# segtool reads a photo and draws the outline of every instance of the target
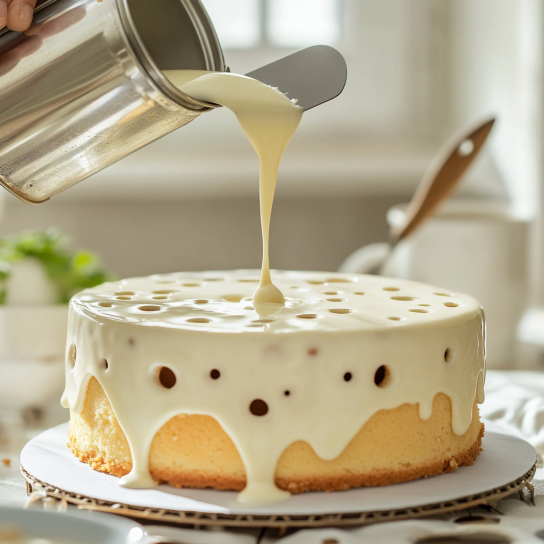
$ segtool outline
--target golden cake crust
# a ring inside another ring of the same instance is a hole
[[[372,416],[338,457],[330,461],[321,460],[307,442],[300,441],[292,444],[283,452],[276,466],[275,481],[277,486],[292,493],[311,491],[335,491],[364,486],[381,486],[454,471],[459,466],[473,464],[479,453],[484,432],[476,403],[474,401],[472,421],[466,433],[460,436],[454,434],[451,425],[451,401],[444,393],[438,393],[434,398],[432,416],[426,420],[420,419],[417,404],[404,404],[392,410],[381,410]],[[169,420],[156,434],[152,442],[149,457],[149,469],[153,479],[177,487],[212,488],[220,490],[242,490],[246,484],[245,468],[235,445],[216,420],[210,416],[181,414]],[[132,462],[129,445],[100,383],[93,377],[89,382],[83,411],[79,415],[72,412],[68,446],[74,455],[94,469],[120,477],[131,472]]]

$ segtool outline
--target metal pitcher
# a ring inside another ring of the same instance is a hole
[[[11,192],[28,203],[40,203],[159,138],[188,123],[213,106],[187,96],[170,83],[160,71],[167,69],[198,69],[216,71],[225,71],[222,50],[208,15],[199,0],[41,0],[36,6],[33,24],[27,32],[0,31],[0,182]]]

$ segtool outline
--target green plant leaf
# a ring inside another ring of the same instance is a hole
[[[84,250],[73,252],[68,249],[66,240],[57,229],[50,229],[46,231],[26,231],[0,239],[0,304],[4,304],[6,299],[5,285],[11,274],[11,264],[27,257],[32,257],[38,260],[43,266],[47,274],[59,290],[61,303],[67,303],[72,296],[79,291],[115,279],[115,277],[108,273],[101,265],[99,257],[94,253]]]

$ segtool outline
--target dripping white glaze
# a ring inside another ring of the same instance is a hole
[[[280,454],[294,441],[306,440],[320,457],[328,461],[338,456],[370,417],[381,409],[393,409],[405,403],[418,404],[421,418],[431,417],[433,397],[441,391],[452,400],[452,429],[458,435],[464,434],[471,423],[473,399],[483,402],[485,324],[481,307],[472,297],[450,292],[447,297],[435,294],[445,292],[430,285],[383,277],[300,272],[274,272],[274,281],[286,295],[285,303],[264,323],[252,304],[253,287],[259,280],[259,271],[225,272],[185,273],[129,279],[83,291],[71,300],[63,404],[78,414],[82,411],[89,379],[93,376],[101,383],[130,445],[134,469],[122,480],[126,486],[145,487],[155,485],[148,471],[149,449],[155,432],[178,413],[210,415],[217,420],[236,445],[246,468],[248,486],[239,494],[239,502],[254,504],[282,499],[289,495],[274,486],[274,471]],[[160,366],[168,366],[178,378],[173,389],[164,389],[155,376]],[[387,387],[377,387],[373,380],[376,370],[384,364],[392,375]],[[256,398],[266,402],[269,412],[259,417],[252,414],[249,407]],[[221,379],[210,380],[210,370],[219,369]],[[425,303],[428,313],[410,312]],[[118,292],[130,292],[129,299],[118,299]],[[340,303],[326,300],[333,297],[345,299]],[[74,365],[72,346],[76,346],[77,357]],[[144,306],[157,306],[154,311],[140,309]],[[353,377],[347,382],[343,376],[349,372]],[[456,307],[445,306],[445,302],[456,302]],[[393,284],[398,291],[386,290]],[[338,309],[352,312],[333,313]]]
[[[260,283],[253,297],[255,301],[266,304],[284,304],[284,296],[272,282],[269,263],[269,237],[270,221],[279,164],[283,153],[296,130],[302,117],[303,109],[292,102],[278,90],[246,76],[229,73],[207,73],[202,71],[180,70],[167,70],[163,73],[185,93],[202,101],[220,104],[232,110],[244,132],[259,157],[260,167],[260,177],[259,188],[263,252]]]

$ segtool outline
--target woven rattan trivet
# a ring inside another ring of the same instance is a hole
[[[526,488],[532,497],[533,489],[530,483],[536,471],[536,465],[523,476],[508,484],[486,492],[459,498],[455,500],[430,504],[413,508],[384,511],[368,511],[357,513],[343,513],[301,516],[279,515],[270,516],[241,514],[237,515],[179,511],[131,506],[100,500],[61,490],[34,478],[21,467],[21,472],[27,483],[27,490],[29,494],[36,490],[44,492],[47,496],[75,505],[80,509],[99,511],[152,521],[173,523],[196,528],[201,526],[295,528],[358,525],[389,521],[424,517],[458,511],[482,505],[494,505],[497,501],[518,492],[521,499]]]

